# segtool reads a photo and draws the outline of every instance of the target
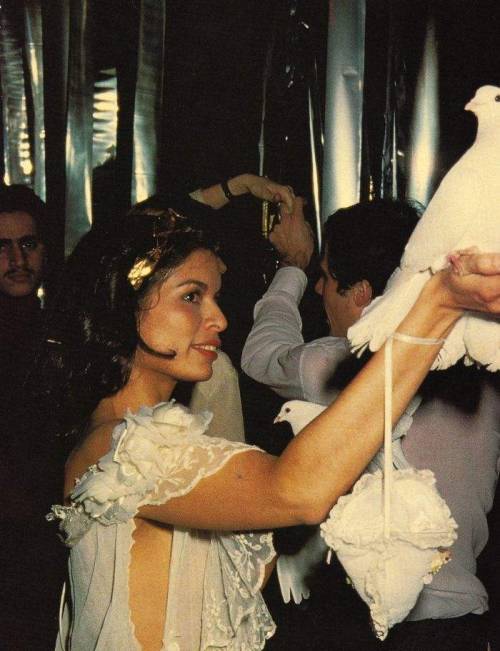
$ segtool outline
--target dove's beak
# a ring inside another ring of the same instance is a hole
[[[273,421],[273,424],[277,424],[277,423],[281,422],[281,418],[279,415],[275,417]]]
[[[474,112],[478,105],[478,103],[474,98],[471,100],[465,105],[464,110]]]

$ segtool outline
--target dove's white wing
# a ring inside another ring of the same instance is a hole
[[[400,267],[416,272],[431,268],[435,271],[447,265],[446,256],[453,251],[475,245],[480,245],[482,215],[486,213],[485,200],[486,193],[483,177],[478,172],[464,164],[461,159],[448,173],[441,183],[407,243]]]
[[[461,317],[457,322],[452,330],[447,337],[444,343],[431,367],[432,370],[443,370],[452,366],[467,353],[464,341],[464,337],[466,321],[466,317]]]
[[[311,595],[307,583],[307,579],[317,564],[325,558],[328,548],[318,528],[314,534],[297,554],[291,555],[283,555],[279,556],[277,564],[277,573],[282,596],[285,603],[289,603],[291,598],[297,604],[301,603],[302,599],[307,599]]]
[[[500,371],[500,323],[492,317],[487,317],[486,315],[476,316],[469,315],[461,318],[465,320],[464,344],[469,357],[483,365],[485,365],[490,372]]]
[[[384,343],[389,335],[393,333],[413,305],[431,274],[427,271],[412,273],[407,269],[396,271],[391,278],[390,285],[383,295],[378,297],[365,309],[361,318],[350,327],[347,334],[354,351],[362,352],[368,344],[371,351],[377,351]]]

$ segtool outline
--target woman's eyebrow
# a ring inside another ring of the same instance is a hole
[[[206,291],[208,289],[208,285],[205,283],[199,280],[195,279],[188,279],[181,282],[177,285],[177,287],[181,287],[185,285],[191,285],[193,284]]]

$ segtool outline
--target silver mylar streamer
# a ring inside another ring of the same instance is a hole
[[[337,209],[355,203],[359,200],[361,164],[363,88],[365,37],[365,19],[366,11],[365,0],[330,0],[329,13],[326,85],[325,140],[322,186],[322,219],[324,220]]]
[[[267,101],[267,92],[268,84],[271,72],[271,67],[274,45],[274,32],[267,47],[266,60],[263,73],[262,92],[261,123],[258,145],[259,157],[259,176],[264,176],[265,145],[265,130]]]
[[[324,148],[324,130],[322,118],[322,100],[319,84],[317,62],[314,58],[309,78],[308,99],[309,135],[310,139],[311,161],[311,179],[314,216],[318,246],[321,251],[322,244],[321,200],[321,165]]]
[[[311,94],[311,90],[309,87],[308,97],[309,131],[310,138],[311,156],[311,166],[312,194],[314,207],[316,232],[319,250],[321,250],[322,242],[322,231],[320,213],[320,183],[318,165],[318,154],[315,133],[315,125],[317,118],[315,114]]]
[[[258,145],[259,157],[259,176],[264,176],[265,149],[267,96],[269,79],[271,74],[271,68],[275,39],[274,31],[267,47],[266,59],[263,73],[261,119]],[[270,208],[269,201],[262,201],[261,226],[261,233],[263,237],[268,238],[272,227],[272,218]]]
[[[70,9],[69,59],[67,121],[66,144],[66,222],[65,251],[69,254],[81,236],[89,230],[92,219],[91,196],[92,150],[93,125],[92,120],[93,94],[93,75],[90,63],[91,44],[89,36],[89,0],[71,0]]]
[[[430,18],[427,28],[425,46],[417,83],[410,139],[410,161],[407,191],[408,198],[416,200],[425,205],[429,202],[434,189],[433,182],[435,178],[436,164],[439,142],[439,102],[438,79],[438,55],[434,19]]]
[[[404,94],[403,81],[404,77],[399,74],[398,57],[395,52],[400,49],[399,41],[395,36],[394,17],[391,12],[390,22],[387,66],[386,97],[384,117],[384,136],[381,157],[381,171],[380,194],[381,198],[398,198],[398,121],[399,117],[398,106],[399,95]],[[405,153],[400,151],[401,156]]]
[[[159,117],[162,103],[163,67],[166,13],[164,0],[142,0],[139,32],[138,53],[137,82],[135,95],[132,182],[131,196],[132,204],[153,195],[156,189],[157,165],[157,143],[159,139]]]
[[[34,181],[33,188],[36,194],[45,201],[46,195],[45,168],[45,139],[44,106],[43,61],[42,17],[40,0],[32,0],[24,4],[25,32],[25,49],[30,78],[33,102],[33,116],[34,121],[33,130],[34,156]]]
[[[117,116],[118,110],[116,69],[112,68],[99,72],[99,78],[95,81],[94,88],[93,111],[93,154],[92,163],[94,168],[101,165],[114,158],[116,153],[117,135]]]
[[[31,160],[26,101],[24,72],[23,67],[22,48],[9,17],[7,7],[0,5],[0,72],[2,99],[3,144],[5,171],[4,181],[8,184],[18,184],[31,185],[33,164]]]

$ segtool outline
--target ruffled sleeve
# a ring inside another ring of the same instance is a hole
[[[60,528],[68,546],[72,546],[84,535],[94,521],[107,525],[123,523],[134,517],[141,506],[148,504],[157,505],[187,493],[195,487],[200,480],[215,473],[234,455],[257,447],[203,435],[212,417],[208,411],[195,414],[173,400],[150,408],[141,408],[137,414],[128,413],[123,422],[113,432],[111,449],[78,480],[70,497],[73,504],[69,507],[54,506],[49,519],[61,519]]]

